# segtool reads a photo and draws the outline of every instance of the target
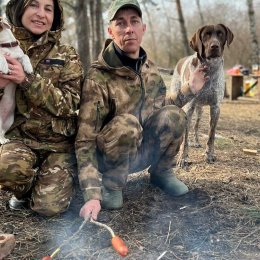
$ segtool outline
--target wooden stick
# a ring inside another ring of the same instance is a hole
[[[55,258],[53,257],[60,251],[62,247],[69,243],[82,229],[84,227],[88,220],[86,218],[81,225],[75,233],[61,244],[50,256],[51,258]]]
[[[115,234],[113,230],[107,225],[94,220],[91,218],[90,221],[92,223],[99,226],[106,228],[110,233],[112,237],[115,237]]]

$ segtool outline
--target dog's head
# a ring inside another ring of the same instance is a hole
[[[197,54],[199,59],[202,60],[213,58],[221,57],[223,54],[225,43],[229,47],[233,40],[234,36],[232,32],[228,27],[223,24],[218,24],[216,25],[208,25],[204,26],[197,30],[197,31],[193,36],[190,41],[190,46]]]

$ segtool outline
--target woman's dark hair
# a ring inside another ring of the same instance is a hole
[[[32,0],[11,0],[7,3],[6,10],[6,14],[7,18],[11,24],[17,27],[21,27],[23,26],[21,21],[22,19],[23,14],[26,7]],[[62,14],[62,9],[58,2],[58,0],[53,0],[54,4],[54,18],[52,26],[51,31],[55,31],[62,28],[62,18],[61,16]]]

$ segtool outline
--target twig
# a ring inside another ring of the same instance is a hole
[[[257,228],[257,229],[253,231],[247,235],[241,238],[239,241],[237,245],[232,251],[235,252],[238,248],[243,240],[244,239],[251,236],[252,235],[257,232],[260,231],[260,228]]]
[[[52,258],[60,251],[63,246],[67,244],[77,235],[78,235],[78,234],[85,225],[86,224],[88,220],[86,218],[82,223],[81,225],[75,233],[61,244],[50,256]]]
[[[156,260],[159,260],[168,252],[166,251],[162,253]]]
[[[169,237],[171,226],[171,220],[169,223],[168,233],[165,241],[165,245],[167,242]]]
[[[113,230],[107,225],[99,222],[92,219],[90,219],[90,222],[99,226],[106,228],[110,233],[112,237],[115,237],[115,234]]]

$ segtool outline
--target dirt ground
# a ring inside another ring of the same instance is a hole
[[[109,225],[126,243],[129,248],[129,255],[123,259],[112,248],[110,242],[110,234],[106,229],[87,223],[78,234],[68,244],[64,246],[54,259],[96,260],[176,260],[260,260],[260,141],[260,104],[248,101],[232,101],[225,100],[222,105],[220,120],[217,128],[216,149],[217,161],[213,164],[207,164],[204,160],[204,152],[208,128],[208,108],[205,111],[200,131],[203,148],[190,148],[190,155],[191,164],[189,170],[176,169],[176,175],[189,186],[190,192],[185,196],[178,198],[172,198],[151,185],[147,173],[138,173],[131,176],[124,192],[124,205],[121,210],[111,211],[102,211],[99,220]],[[82,223],[82,219],[77,215],[83,202],[80,192],[77,193],[68,212],[57,217],[48,218],[37,215],[29,210],[19,211],[9,211],[6,203],[11,196],[8,192],[0,191],[0,228],[3,232],[15,234],[16,240],[16,247],[7,260],[22,260],[41,259],[44,255],[53,253],[53,251],[74,234]],[[243,148],[259,150],[256,155],[249,155],[243,152]]]

